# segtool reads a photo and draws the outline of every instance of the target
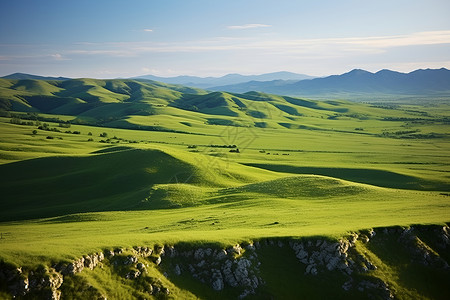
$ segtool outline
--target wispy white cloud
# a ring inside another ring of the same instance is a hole
[[[60,60],[65,60],[65,58],[59,53],[55,53],[57,54],[51,54],[50,57],[51,57],[55,60],[62,61]]]
[[[142,31],[147,32],[153,32],[153,29],[145,29]]]
[[[381,54],[388,52],[393,48],[402,47],[410,47],[426,45],[443,45],[448,48],[450,44],[450,30],[419,32],[401,35],[360,37],[301,39],[262,38],[257,36],[245,37],[218,37],[209,39],[180,42],[140,42],[78,43],[55,49],[53,53],[48,53],[46,49],[35,51],[31,56],[28,51],[25,55],[0,53],[0,62],[13,62],[23,64],[33,61],[44,62],[50,60],[56,61],[69,60],[77,61],[80,57],[109,57],[141,59],[150,59],[159,55],[173,55],[178,59],[189,60],[191,54],[205,53],[205,57],[220,57],[232,55],[237,62],[240,58],[244,62],[253,61],[283,61],[298,62],[313,61],[317,63],[321,61],[354,61],[359,56],[359,62],[370,56],[371,61],[378,56],[380,61],[385,61]]]
[[[383,53],[389,48],[411,46],[443,44],[450,44],[450,30],[445,31],[437,31],[419,32],[405,35],[358,37],[334,38],[302,39],[262,39],[257,37],[241,38],[225,38],[221,37],[207,40],[199,40],[183,42],[161,43],[147,42],[80,44],[81,48],[76,50],[71,50],[66,54],[89,55],[132,56],[148,53],[167,53],[190,52],[221,51],[264,51],[269,54],[276,54],[323,55],[332,53],[336,56],[347,55],[350,53],[372,54]]]
[[[234,29],[232,30],[241,29],[245,29],[262,28],[270,27],[273,25],[263,24],[247,24],[243,25],[237,25],[227,26],[228,29]]]
[[[120,57],[125,57],[136,56],[138,53],[138,51],[131,49],[124,48],[116,46],[110,46],[104,45],[106,46],[102,49],[87,49],[71,50],[67,51],[67,55],[89,55],[87,56],[96,55],[102,55]]]
[[[444,30],[442,31],[436,31],[418,32],[406,35],[385,36],[375,37],[357,38],[353,38],[341,39],[340,42],[348,44],[361,45],[378,48],[384,48],[404,46],[423,45],[443,44],[450,43],[450,30]]]

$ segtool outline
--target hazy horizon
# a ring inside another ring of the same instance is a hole
[[[252,75],[284,71],[316,76],[323,76],[345,73],[356,68],[374,72],[384,69],[407,73],[419,69],[450,67],[450,21],[447,15],[450,10],[450,2],[442,0],[422,1],[379,1],[371,3],[350,0],[342,1],[238,1],[216,2],[200,0],[190,1],[94,1],[61,2],[52,0],[40,1],[22,0],[0,2],[0,77],[18,72],[46,76],[109,78],[127,78],[150,74],[163,77],[173,77],[183,75],[206,77],[218,77],[233,73]]]
[[[175,75],[161,76],[149,73],[150,74],[143,74],[135,76],[127,77],[117,77],[113,78],[109,77],[70,77],[58,75],[36,74],[27,73],[23,72],[18,72],[10,73],[5,75],[1,75],[0,77],[16,74],[24,74],[36,76],[48,77],[52,77],[73,78],[73,79],[80,78],[108,79],[126,79],[143,77],[148,76],[152,76],[164,78],[190,77],[205,78],[219,78],[224,77],[229,75],[252,76],[258,76],[270,74],[282,73],[286,72],[301,75],[311,75],[309,74],[304,74],[281,70],[283,71],[278,71],[265,73],[253,74],[229,73],[220,75],[212,76],[201,76],[186,74]],[[430,69],[434,70],[443,69],[449,69],[441,66],[440,68],[436,68],[422,68],[416,69],[409,71],[404,72],[396,70],[388,69],[383,69],[372,71],[366,70],[359,68],[348,70],[342,73],[336,74],[328,74],[320,76],[312,76],[312,74],[310,79],[323,78],[330,76],[341,75],[356,70],[361,70],[369,72],[374,74],[378,72],[386,70],[396,72],[407,74],[415,71],[422,70]],[[302,80],[309,80],[307,79],[299,79]]]

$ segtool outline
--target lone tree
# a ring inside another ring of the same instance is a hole
[[[103,137],[107,137],[108,134],[105,132],[102,133],[98,136]]]

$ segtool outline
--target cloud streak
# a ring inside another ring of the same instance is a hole
[[[244,25],[237,25],[227,26],[228,29],[237,30],[248,29],[261,28],[265,28],[270,27],[273,25],[263,24],[246,24]]]
[[[50,57],[51,57],[55,60],[62,61],[62,60],[66,60],[61,54],[57,53],[55,54],[51,54]]]
[[[49,53],[46,48],[37,45],[35,51],[28,49],[22,54],[0,53],[0,60],[2,64],[14,62],[20,64],[36,62],[71,60],[75,62],[88,57],[95,59],[101,58],[106,60],[111,57],[121,59],[117,61],[123,62],[127,59],[144,60],[152,63],[158,60],[175,60],[195,61],[198,57],[213,58],[220,60],[226,56],[247,63],[251,61],[263,62],[272,61],[306,62],[333,61],[367,61],[368,57],[372,60],[376,58],[381,61],[385,61],[383,54],[394,48],[433,45],[443,45],[450,48],[450,30],[419,32],[401,35],[360,37],[301,39],[290,39],[264,38],[256,36],[238,37],[220,37],[203,40],[196,40],[181,42],[152,42],[148,41],[132,42],[86,43],[80,42],[64,46]],[[5,50],[8,45],[2,45]]]
[[[311,54],[328,53],[336,51],[342,54],[355,53],[382,53],[390,48],[397,47],[444,44],[450,44],[450,30],[445,31],[437,31],[419,32],[405,35],[383,36],[336,38],[304,39],[261,39],[256,37],[242,38],[215,38],[217,39],[191,41],[179,43],[175,42],[169,43],[136,42],[128,43],[102,43],[89,45],[85,44],[83,49],[71,50],[68,53],[80,55],[100,55],[123,56],[134,56],[147,53],[166,53],[189,52],[224,51],[265,51],[269,53],[280,54],[286,53]]]
[[[153,32],[153,29],[143,29],[144,32]]]

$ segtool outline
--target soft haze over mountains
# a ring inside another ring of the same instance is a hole
[[[450,70],[443,68],[439,69],[422,69],[408,73],[404,73],[388,70],[383,70],[373,73],[364,70],[358,69],[339,75],[317,78],[306,75],[287,72],[280,72],[248,76],[237,74],[229,74],[222,77],[208,77],[204,78],[195,76],[161,77],[150,75],[134,78],[134,80],[148,80],[162,82],[168,84],[175,84],[214,91],[223,91],[233,93],[245,93],[251,91],[255,91],[273,94],[317,98],[337,98],[353,100],[382,99],[387,99],[407,97],[413,97],[422,98],[426,97],[443,98],[450,98]],[[25,79],[46,80],[65,80],[69,78],[57,77],[47,77],[18,73],[14,73],[3,78],[21,80]]]
[[[275,73],[270,73],[258,75],[250,75],[230,74],[220,77],[204,77],[188,76],[166,77],[160,77],[152,75],[147,75],[136,77],[136,79],[147,79],[172,84],[179,84],[187,86],[192,86],[200,88],[208,88],[220,85],[229,85],[238,84],[251,81],[262,81],[285,80],[291,80],[296,81],[315,78],[312,76],[288,72],[273,72]]]
[[[408,73],[403,73],[387,70],[383,70],[373,73],[364,70],[356,69],[344,74],[293,82],[281,80],[276,80],[267,82],[253,81],[239,84],[213,87],[209,89],[213,90],[241,93],[254,90],[261,92],[277,94],[301,96],[317,96],[330,97],[337,96],[342,98],[349,97],[353,98],[365,95],[373,97],[377,95],[409,95],[426,96],[424,95],[450,97],[450,70],[442,68],[440,69],[434,69],[418,70]]]

